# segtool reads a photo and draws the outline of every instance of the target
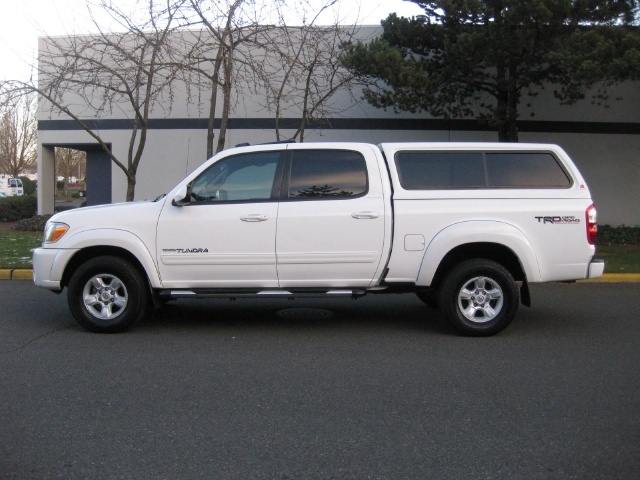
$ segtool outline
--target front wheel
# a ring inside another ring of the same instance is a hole
[[[453,268],[445,278],[441,286],[439,294],[439,306],[444,314],[458,332],[465,335],[474,336],[487,336],[496,334],[506,328],[513,319],[517,311],[519,302],[519,293],[516,282],[510,272],[501,265],[493,261],[484,259],[470,259],[462,262]]]
[[[72,313],[77,321],[85,328],[93,332],[106,333],[112,333],[124,331],[144,316],[146,310],[148,291],[144,277],[140,273],[138,269],[129,262],[119,257],[101,256],[90,260],[81,265],[73,274],[68,285],[68,303]]]

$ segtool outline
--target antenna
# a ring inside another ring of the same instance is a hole
[[[185,170],[185,177],[188,173],[189,156],[190,148],[190,138],[189,136],[187,147],[187,152]]]

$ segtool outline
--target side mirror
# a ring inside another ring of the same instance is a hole
[[[172,201],[172,205],[181,207],[187,205],[191,203],[191,194],[189,185],[183,185],[178,191],[175,195]]]

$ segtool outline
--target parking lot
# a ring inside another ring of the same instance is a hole
[[[437,311],[430,310],[412,295],[384,296],[350,300],[215,300],[172,303],[126,334],[94,335],[77,326],[66,307],[66,298],[35,287],[30,282],[0,281],[0,478],[15,479],[203,479],[404,479],[445,478],[636,479],[640,472],[640,284],[554,284],[532,287],[533,309],[522,308],[513,324],[497,337],[467,338],[456,336]]]

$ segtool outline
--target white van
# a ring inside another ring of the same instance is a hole
[[[4,193],[6,197],[13,196],[20,196],[24,194],[24,190],[22,181],[18,178],[9,177],[5,175],[0,175],[0,192]]]

